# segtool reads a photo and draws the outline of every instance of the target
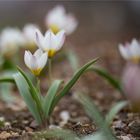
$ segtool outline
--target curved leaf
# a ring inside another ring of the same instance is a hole
[[[18,88],[20,94],[24,100],[28,108],[38,123],[41,124],[41,119],[39,113],[37,109],[36,104],[31,95],[29,90],[28,85],[26,81],[23,76],[19,73],[15,74],[13,75],[15,76],[13,76],[15,80],[15,82]]]
[[[6,82],[11,83],[15,83],[14,78],[10,77],[2,77],[1,79],[0,77],[0,82]]]
[[[69,130],[57,129],[59,128],[56,129],[43,131],[41,132],[37,132],[34,134],[37,139],[38,140],[42,140],[44,137],[44,139],[57,138],[63,140],[80,140],[77,135],[73,132]]]
[[[40,112],[43,111],[42,105],[40,99],[41,94],[40,96],[38,92],[38,91],[34,86],[31,81],[26,75],[23,70],[18,67],[17,68],[18,70],[25,79],[28,84],[30,93],[31,93],[32,97],[35,101],[37,105],[38,109]],[[42,98],[42,97],[41,96],[41,98]]]
[[[76,72],[69,82],[65,85],[61,92],[56,96],[52,105],[50,113],[51,113],[53,109],[55,106],[63,96],[67,94],[69,90],[73,87],[76,82],[80,77],[87,69],[88,67],[95,63],[98,59],[97,57],[96,59],[94,59],[86,64]]]
[[[45,115],[46,118],[49,114],[52,103],[57,93],[57,92],[59,89],[63,81],[61,80],[55,80],[52,84],[48,91],[46,96],[45,97],[43,107]]]
[[[112,75],[102,68],[99,68],[91,67],[86,71],[94,71],[95,72],[100,76],[104,78],[115,88],[121,93],[124,95],[124,91],[123,91],[121,83],[112,76]]]
[[[91,99],[87,96],[82,94],[77,94],[77,99],[83,106],[85,110],[91,119],[93,119],[97,125],[98,125],[101,130],[102,134],[103,132],[103,136],[104,136],[109,140],[116,140],[116,139],[113,135],[106,122],[105,122],[103,117],[102,116],[102,115],[98,109],[94,104]]]
[[[126,106],[128,102],[126,101],[122,101],[113,106],[109,112],[106,117],[106,121],[108,125],[109,124],[110,126],[110,124],[113,120],[116,115],[122,108]]]

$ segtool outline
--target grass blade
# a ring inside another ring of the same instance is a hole
[[[109,112],[106,117],[106,121],[108,125],[109,123],[109,126],[112,122],[117,113],[124,107],[126,106],[128,102],[126,101],[122,101],[120,102],[115,105],[114,104],[114,108],[113,106],[112,108]]]
[[[33,99],[30,93],[27,82],[26,81],[23,76],[19,73],[15,74],[13,75],[15,76],[13,76],[15,80],[15,82],[18,88],[20,94],[24,100],[28,108],[36,120],[39,124],[41,123],[41,119],[37,109],[36,104]]]
[[[48,91],[46,96],[45,97],[43,108],[44,108],[45,116],[46,118],[48,116],[50,111],[51,105],[57,93],[57,92],[59,89],[63,81],[61,80],[55,80],[52,84]]]

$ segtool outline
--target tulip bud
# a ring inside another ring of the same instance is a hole
[[[45,52],[44,54],[43,51],[40,49],[39,49],[32,55],[30,51],[25,51],[24,60],[24,61],[26,65],[31,71],[34,75],[38,76],[39,75],[41,71],[44,67],[46,64],[48,57],[47,53]]]
[[[128,63],[125,68],[123,73],[122,80],[123,87],[125,92],[126,96],[130,102],[132,106],[133,111],[140,111],[140,66],[137,64],[132,63]]]

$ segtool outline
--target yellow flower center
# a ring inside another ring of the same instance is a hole
[[[53,57],[56,53],[56,50],[52,49],[48,50],[50,51],[46,51],[48,52],[48,56],[49,58]]]
[[[40,73],[42,69],[40,68],[36,69],[33,70],[32,68],[31,72],[35,75],[38,76]]]
[[[54,34],[57,34],[60,30],[58,26],[54,24],[52,24],[51,26],[50,24],[50,28]]]
[[[135,63],[138,64],[140,61],[140,57],[136,56],[137,57],[132,57],[130,60]]]

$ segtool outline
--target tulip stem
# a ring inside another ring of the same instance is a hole
[[[49,58],[49,63],[48,61],[49,65],[49,82],[51,86],[52,80],[52,60],[53,59]]]

